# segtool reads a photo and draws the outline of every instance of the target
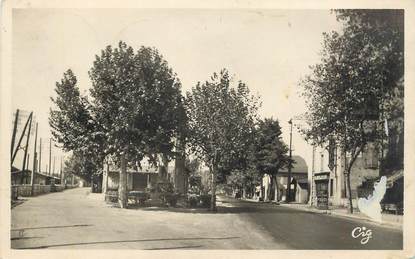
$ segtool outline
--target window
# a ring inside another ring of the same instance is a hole
[[[368,169],[377,169],[378,167],[379,156],[377,148],[374,143],[368,143],[366,147],[362,153],[363,153],[363,155],[364,167]]]
[[[333,179],[330,179],[330,196],[333,196]]]

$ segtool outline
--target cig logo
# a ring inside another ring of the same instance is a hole
[[[360,243],[364,245],[365,243],[366,245],[371,237],[372,239],[372,232],[370,229],[366,229],[366,227],[357,227],[353,229],[351,234],[353,238],[359,238],[360,236],[361,240]]]

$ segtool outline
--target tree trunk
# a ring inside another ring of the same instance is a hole
[[[118,196],[119,204],[121,208],[126,208],[127,206],[127,179],[126,160],[126,155],[124,152],[121,156],[121,165],[119,179]]]
[[[162,154],[161,153],[161,158],[160,165],[158,170],[159,178],[161,182],[167,182],[167,176],[168,172],[167,171],[168,165],[168,161],[166,155]],[[173,182],[174,184],[174,180],[173,178]]]
[[[353,214],[353,210],[352,195],[351,191],[350,174],[350,169],[349,169],[346,174],[347,178],[346,185],[347,183],[347,190],[349,202],[349,213],[352,214]]]
[[[274,201],[277,202],[278,202],[278,186],[277,179],[276,175],[273,175],[274,181],[273,179],[274,185]]]
[[[216,204],[216,168],[214,167],[212,171],[212,181],[211,198],[211,205],[210,210],[213,211],[217,211]]]
[[[260,182],[260,192],[259,196],[262,200],[263,201],[264,201],[264,197],[263,188],[264,188],[263,183],[263,177],[262,175]]]

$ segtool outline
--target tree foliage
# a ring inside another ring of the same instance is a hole
[[[106,150],[107,154],[118,154],[125,152],[130,156],[131,160],[140,161],[145,156],[151,157],[151,162],[156,163],[156,154],[164,154],[172,157],[173,143],[173,138],[178,131],[181,120],[182,109],[181,83],[161,55],[153,48],[141,47],[135,54],[133,49],[121,41],[117,48],[108,47],[97,56],[89,73],[93,86],[91,90],[92,102],[92,110],[96,119],[101,124],[100,133],[106,136],[108,145]]]
[[[227,174],[234,169],[244,167],[247,162],[248,150],[253,140],[254,126],[257,120],[258,98],[251,95],[247,85],[239,81],[236,87],[231,87],[231,78],[226,70],[222,70],[219,74],[214,73],[210,80],[202,84],[200,82],[187,93],[186,104],[189,131],[188,140],[191,149],[210,169],[213,174],[213,182],[216,183],[217,179],[224,181]],[[215,192],[215,185],[212,188],[213,195]]]
[[[49,123],[52,129],[52,134],[55,140],[62,145],[66,151],[77,150],[81,150],[88,146],[90,140],[89,136],[94,132],[95,126],[89,107],[88,101],[86,97],[80,95],[76,77],[70,68],[64,74],[61,82],[56,82],[56,86],[55,91],[58,97],[54,98],[50,98],[57,108],[50,110]]]
[[[95,164],[94,167],[98,173],[101,172],[101,165],[104,155],[101,151],[104,139],[96,134],[97,124],[93,117],[88,100],[85,96],[80,95],[76,77],[70,68],[64,74],[61,82],[57,82],[55,90],[57,97],[51,99],[55,105],[55,109],[50,109],[49,123],[52,129],[52,134],[56,142],[60,143],[65,151],[71,151],[76,152],[77,157],[88,157],[89,162]]]
[[[105,157],[109,157],[121,167],[119,195],[121,208],[126,206],[126,167],[128,163],[135,165],[147,156],[152,164],[158,165],[160,154],[165,161],[176,155],[174,148],[174,138],[183,139],[186,120],[181,91],[181,83],[161,55],[154,48],[142,47],[136,52],[124,42],[119,42],[118,47],[107,46],[100,54],[96,56],[89,74],[92,84],[90,94],[92,98],[90,102],[84,97],[80,96],[76,83],[76,78],[70,70],[65,73],[61,83],[56,84],[57,99],[52,99],[57,106],[57,110],[51,110],[50,121],[54,136],[58,142],[63,144],[65,149],[74,151],[79,155],[86,156],[95,161],[102,161]]]
[[[272,175],[277,174],[279,169],[285,168],[288,164],[289,160],[288,154],[288,147],[283,141],[281,136],[282,132],[278,121],[271,118],[265,118],[264,120],[260,120],[258,126],[256,137],[255,151],[256,169],[263,174],[267,174]]]
[[[324,33],[323,49],[320,62],[312,67],[312,74],[306,77],[301,83],[303,87],[303,94],[306,98],[308,111],[305,116],[308,120],[309,128],[304,131],[306,138],[317,144],[328,143],[330,139],[334,139],[343,152],[350,154],[350,159],[345,168],[347,174],[349,175],[355,159],[365,147],[368,142],[381,142],[385,134],[383,124],[384,118],[391,115],[386,107],[396,90],[403,75],[403,31],[399,20],[403,19],[402,13],[386,10],[337,10],[337,17],[344,25],[341,33],[336,32]],[[348,176],[348,187],[350,194],[350,180]],[[349,193],[350,205],[351,210],[351,197]]]
[[[67,175],[75,175],[79,177],[88,182],[90,182],[93,175],[97,175],[99,171],[100,164],[98,164],[91,160],[89,156],[86,156],[81,153],[77,152],[73,152],[69,159],[65,161],[64,166],[64,174]]]

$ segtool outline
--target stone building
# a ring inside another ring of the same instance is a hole
[[[312,183],[310,204],[317,205],[317,197],[319,192],[328,198],[328,205],[343,206],[347,206],[348,202],[346,194],[346,184],[344,172],[345,164],[345,159],[350,159],[349,155],[344,154],[333,144],[331,145],[315,147],[313,149],[312,166]],[[379,155],[376,147],[373,143],[369,143],[363,152],[361,152],[352,167],[350,178],[351,186],[351,195],[353,199],[353,205],[357,206],[356,200],[358,197],[358,187],[362,185],[367,180],[379,178]]]

